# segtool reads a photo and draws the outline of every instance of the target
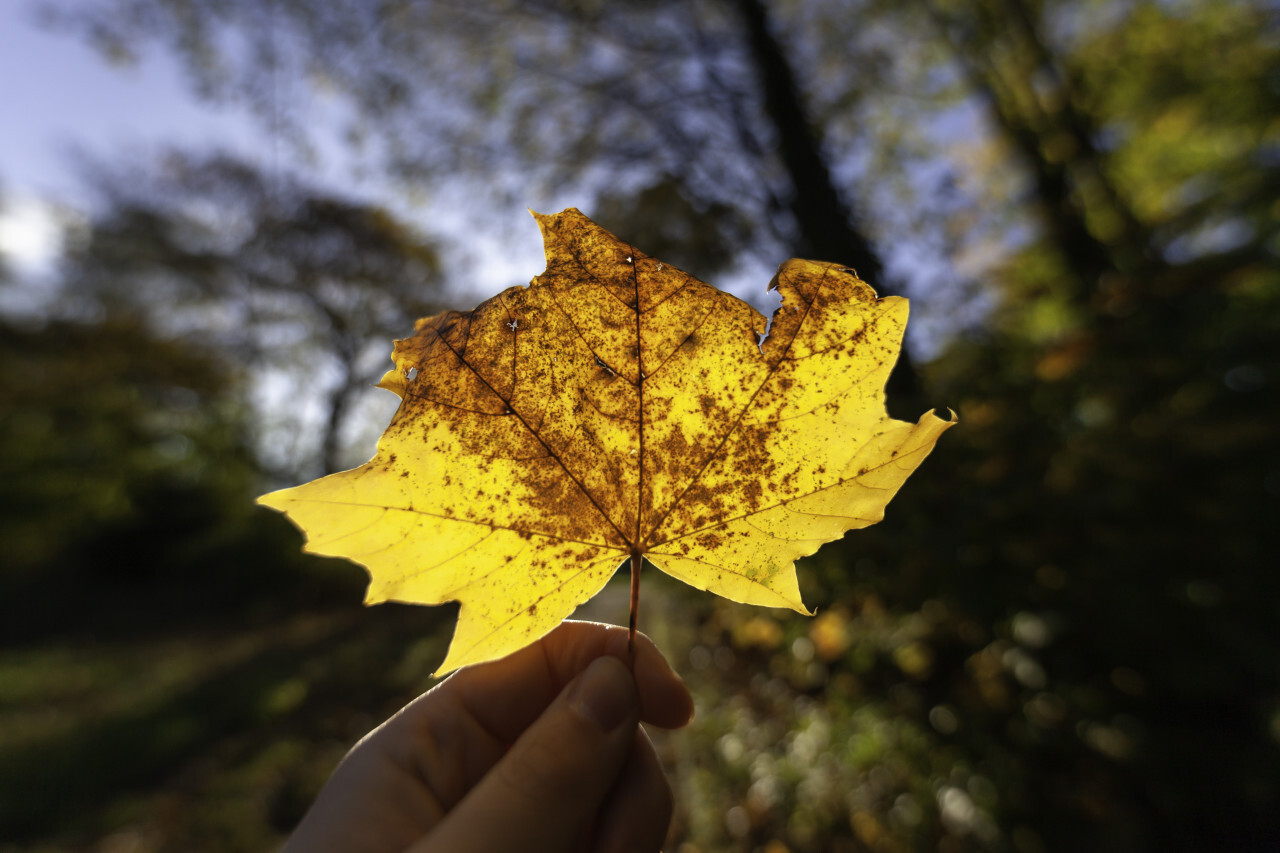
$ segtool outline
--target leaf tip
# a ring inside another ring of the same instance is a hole
[[[959,418],[957,413],[949,407],[938,406],[931,409],[922,414],[918,422],[922,426],[927,425],[940,433],[959,423]]]
[[[407,378],[401,370],[394,368],[385,373],[377,383],[375,387],[381,388],[390,391],[403,399],[407,385]]]
[[[391,600],[389,596],[384,593],[382,589],[378,584],[371,582],[367,587],[363,602],[364,606],[369,607],[386,602]]]
[[[284,493],[290,491],[289,489],[283,489],[270,492],[259,496],[254,499],[255,504],[267,508],[281,512],[283,512],[285,500],[283,498]]]

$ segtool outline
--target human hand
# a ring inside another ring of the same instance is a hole
[[[567,622],[538,642],[502,660],[462,669],[411,703],[359,742],[343,760],[285,847],[285,853],[465,853],[469,851],[658,851],[669,826],[672,804],[668,783],[640,720],[665,728],[680,728],[692,718],[693,706],[688,690],[647,636],[636,634],[634,669],[627,669],[627,630],[593,623]]]

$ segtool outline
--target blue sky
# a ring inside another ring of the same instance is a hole
[[[538,230],[520,209],[504,220],[517,226],[483,235],[411,203],[393,188],[352,176],[354,164],[342,162],[346,152],[336,139],[316,139],[325,161],[304,163],[270,137],[268,130],[245,109],[202,102],[189,91],[181,67],[157,45],[148,45],[136,66],[113,67],[76,35],[47,32],[35,24],[35,0],[0,0],[0,125],[0,252],[24,280],[41,279],[58,251],[59,218],[83,212],[90,198],[75,166],[77,149],[102,160],[125,154],[133,159],[176,146],[198,150],[222,149],[267,169],[286,168],[355,196],[375,199],[410,222],[431,220],[432,232],[453,239],[469,274],[454,283],[461,303],[517,283],[525,283],[544,266]],[[313,129],[333,116],[332,106],[307,86],[289,85],[290,108]]]
[[[49,33],[35,26],[31,3],[19,2],[0,4],[0,78],[7,82],[0,90],[0,106],[5,117],[5,130],[0,136],[0,171],[9,189],[40,194],[74,195],[77,183],[68,169],[68,147],[79,143],[101,153],[136,146],[151,147],[162,139],[191,142],[219,141],[246,150],[259,138],[247,116],[233,109],[218,109],[197,102],[187,93],[177,67],[165,56],[154,52],[135,67],[112,67],[73,35]]]
[[[134,67],[111,67],[77,37],[44,31],[35,25],[34,4],[25,0],[0,3],[0,104],[3,126],[0,137],[0,247],[20,272],[38,272],[44,257],[55,250],[57,229],[50,219],[49,203],[70,212],[83,208],[87,196],[75,170],[73,153],[77,148],[101,157],[127,151],[136,155],[174,143],[217,144],[251,155],[262,143],[262,134],[245,113],[234,108],[214,108],[189,96],[177,66],[165,56],[153,51]]]

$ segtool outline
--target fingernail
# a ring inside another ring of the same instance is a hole
[[[636,693],[631,673],[622,662],[608,656],[595,659],[581,674],[571,692],[570,703],[583,717],[596,723],[603,732],[610,732],[625,720],[636,702]]]

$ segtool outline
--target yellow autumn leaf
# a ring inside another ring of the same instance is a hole
[[[417,322],[414,336],[394,343],[393,368],[379,383],[403,399],[369,463],[258,499],[285,513],[307,534],[307,551],[360,562],[372,576],[365,602],[460,603],[458,627],[440,672],[504,656],[548,633],[630,561],[637,579],[640,557],[674,577],[732,600],[806,612],[793,563],[843,533],[881,520],[884,507],[952,422],[926,412],[916,425],[887,417],[882,391],[898,354],[907,318],[907,300],[877,295],[850,270],[831,263],[788,260],[771,283],[783,297],[770,325],[749,305],[641,252],[570,209],[555,215],[535,215],[544,237],[548,268],[527,287],[512,287],[467,312],[450,311]]]

